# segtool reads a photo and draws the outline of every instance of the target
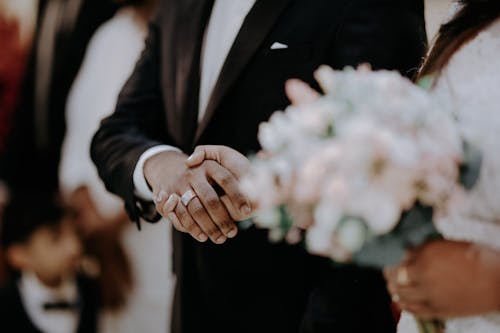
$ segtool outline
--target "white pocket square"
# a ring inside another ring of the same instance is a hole
[[[288,47],[288,45],[278,42],[274,42],[270,48],[272,50],[283,49],[287,49]]]

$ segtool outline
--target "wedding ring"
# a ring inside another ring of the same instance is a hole
[[[196,197],[196,194],[192,191],[194,190],[187,190],[181,197],[181,201],[183,204],[183,205],[187,207],[192,200]]]
[[[408,270],[406,266],[400,266],[397,271],[396,282],[401,286],[407,286],[410,284],[410,280]]]

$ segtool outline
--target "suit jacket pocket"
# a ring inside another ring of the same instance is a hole
[[[289,46],[288,48],[280,49],[267,49],[262,52],[262,56],[268,61],[274,64],[278,65],[294,63],[294,64],[308,62],[311,58],[312,54],[312,50],[311,46],[306,45],[304,46]]]

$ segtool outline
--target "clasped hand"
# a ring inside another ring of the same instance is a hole
[[[154,194],[153,198],[157,211],[173,225],[180,232],[188,233],[200,242],[205,242],[209,239],[216,244],[222,244],[229,238],[235,237],[239,231],[234,221],[240,221],[250,217],[252,210],[251,203],[242,192],[239,187],[239,182],[249,165],[249,161],[240,153],[228,147],[222,146],[199,146],[189,158],[184,154],[173,151],[164,152],[154,156],[145,163],[144,172],[146,179],[151,186]]]

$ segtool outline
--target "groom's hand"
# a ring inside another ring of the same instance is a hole
[[[202,243],[209,238],[216,244],[222,244],[229,238],[236,236],[237,228],[227,209],[214,188],[214,184],[220,186],[225,193],[236,206],[245,209],[246,203],[245,197],[239,191],[237,178],[229,171],[215,161],[205,161],[190,169],[186,164],[186,155],[172,151],[167,151],[154,156],[145,163],[144,172],[146,179],[155,193],[155,201],[158,212],[172,222],[175,228],[182,232],[186,232]],[[184,194],[184,200],[180,200]]]
[[[188,159],[187,158],[186,165],[190,168],[194,168],[200,165],[205,161],[215,161],[233,174],[239,182],[246,174],[250,167],[250,162],[244,155],[229,147],[217,145],[206,145],[204,146],[198,146]],[[242,221],[249,218],[252,212],[252,205],[249,200],[246,200],[246,206],[241,207],[238,202],[233,201],[229,195],[225,194],[221,196],[222,203],[223,201],[233,220],[238,221]]]

